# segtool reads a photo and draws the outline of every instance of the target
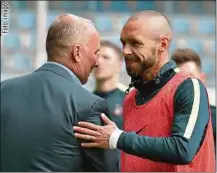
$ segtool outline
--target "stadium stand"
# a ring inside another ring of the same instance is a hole
[[[215,71],[215,66],[213,65],[215,61],[215,16],[214,18],[215,10],[215,1],[206,1],[206,4],[202,1],[169,1],[170,8],[168,8],[168,2],[164,1],[161,2],[155,1],[91,1],[48,1],[47,28],[55,18],[57,16],[61,13],[72,13],[81,15],[87,17],[93,21],[99,31],[102,38],[107,38],[116,43],[121,47],[122,46],[119,40],[120,31],[130,14],[140,10],[151,9],[155,10],[163,8],[161,12],[163,12],[169,15],[174,33],[174,37],[171,45],[170,52],[174,51],[177,47],[190,47],[199,53],[203,60],[204,68],[208,74],[207,81],[208,79],[208,85],[212,87],[214,79],[211,74]],[[10,15],[10,31],[8,35],[3,36],[2,55],[1,64],[8,73],[11,69],[19,69],[24,68],[27,73],[31,71],[35,61],[36,45],[36,39],[37,35],[36,28],[36,2],[31,1],[10,1],[11,12]],[[129,79],[126,74],[123,80],[125,84],[128,84]],[[3,64],[10,64],[11,59],[7,57],[11,57],[16,63],[11,63],[15,66],[7,65],[2,65]],[[5,76],[10,76],[10,74],[5,74]]]

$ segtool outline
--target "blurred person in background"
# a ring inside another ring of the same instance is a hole
[[[124,26],[121,33],[121,41],[123,45],[123,52],[125,59],[126,69],[131,79],[130,87],[136,87],[125,97],[123,110],[124,126],[124,131],[120,130],[115,123],[110,120],[103,113],[101,116],[106,126],[100,126],[90,123],[81,121],[73,128],[76,132],[75,136],[81,139],[87,139],[91,142],[80,144],[84,147],[96,147],[113,149],[117,148],[123,151],[121,158],[121,171],[126,172],[215,172],[215,157],[213,135],[209,110],[209,104],[206,89],[202,81],[185,74],[179,71],[174,61],[170,60],[169,53],[169,49],[172,38],[172,30],[167,17],[156,11],[142,11],[130,17]]]
[[[92,70],[96,65],[97,58],[100,47],[100,40],[99,35],[92,23],[84,18],[68,14],[58,16],[49,28],[46,41],[46,47],[48,62],[43,65],[33,73],[12,79],[6,80],[1,83],[1,171],[6,172],[42,172],[46,171],[51,172],[61,172],[106,171],[118,171],[118,161],[116,152],[105,149],[89,149],[81,148],[81,141],[74,137],[73,127],[79,120],[88,121],[102,126],[100,115],[101,112],[108,113],[107,105],[105,100],[84,89],[82,85],[86,83]]]
[[[123,63],[123,58],[121,49],[115,44],[111,42],[106,40],[102,40],[101,43],[101,48],[99,54],[97,67],[93,70],[94,77],[96,81],[95,89],[93,93],[105,99],[106,99],[107,103],[108,103],[109,111],[113,120],[117,125],[119,129],[123,129],[123,119],[122,114],[123,110],[123,100],[125,95],[124,90],[123,86],[119,84],[119,79]]]
[[[193,50],[189,48],[182,48],[184,49],[179,49],[175,50],[171,57],[171,59],[175,61],[178,66],[181,70],[194,77],[200,79],[205,85],[205,81],[206,77],[204,72],[202,72],[201,61],[200,56]],[[212,118],[212,123],[214,139],[215,145],[216,143],[216,106],[212,105],[210,105]]]
[[[107,40],[102,40],[101,42],[101,46],[99,54],[97,67],[95,68],[93,72],[96,82],[96,84],[95,89],[93,93],[107,100],[109,111],[109,115],[118,127],[119,129],[123,129],[123,119],[122,115],[123,111],[123,102],[125,94],[124,92],[127,87],[125,89],[124,86],[119,83],[119,79],[123,63],[123,57],[121,49],[115,44]],[[120,158],[120,150],[117,150],[118,158]]]

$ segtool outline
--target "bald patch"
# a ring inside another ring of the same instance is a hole
[[[77,21],[75,22],[79,21],[82,22],[86,22],[90,24],[91,24],[93,23],[89,20],[72,14],[64,14],[59,16],[55,19],[54,23],[55,21],[60,22],[61,21],[66,23],[70,23],[74,21],[74,22]]]
[[[126,24],[127,25],[130,23],[135,22],[139,22],[141,27],[145,28],[146,30],[147,35],[151,36],[154,39],[159,39],[166,36],[171,43],[172,37],[172,31],[171,26],[167,17],[159,12],[148,10],[149,11],[144,11],[136,13],[135,15],[129,18]]]
[[[82,43],[82,40],[84,44],[85,42],[88,37],[84,37],[91,32],[93,33],[97,31],[96,30],[91,21],[81,17],[75,15],[69,14],[64,14],[59,16],[58,16],[51,25],[49,30],[55,30],[64,32],[64,26],[70,30],[71,30],[71,35],[67,35],[67,31],[65,34],[71,42],[77,42]],[[71,39],[69,38],[73,37],[73,39]]]
[[[48,55],[48,57],[61,56],[66,56],[68,52],[70,47],[75,44],[80,44],[84,45],[88,43],[89,40],[92,35],[97,35],[98,33],[95,28],[91,21],[88,20],[71,14],[64,14],[59,16],[58,16],[51,25],[48,31],[48,33],[46,43],[46,48]]]

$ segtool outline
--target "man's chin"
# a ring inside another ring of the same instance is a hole
[[[107,78],[104,76],[100,75],[96,75],[94,76],[96,80],[105,80]]]
[[[138,74],[129,70],[127,70],[128,75],[133,78],[137,78],[138,76]]]

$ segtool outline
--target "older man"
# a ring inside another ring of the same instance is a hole
[[[168,19],[163,15],[154,11],[142,11],[129,18],[124,26],[121,33],[121,41],[123,45],[123,53],[125,57],[126,69],[132,79],[131,86],[136,87],[126,97],[124,103],[124,131],[119,130],[115,124],[108,119],[102,113],[102,117],[107,126],[99,126],[86,122],[81,122],[74,128],[78,133],[75,134],[78,138],[91,140],[91,143],[82,143],[82,146],[86,147],[117,148],[123,150],[121,161],[121,171],[128,172],[184,172],[215,172],[214,150],[214,146],[208,99],[205,86],[201,81],[197,79],[184,74],[178,70],[174,61],[169,61],[169,49],[172,38],[172,31]]]
[[[91,22],[85,19],[69,14],[58,16],[49,29],[46,41],[46,46],[48,62],[31,74],[13,79],[5,80],[1,84],[1,171],[6,172],[42,172],[46,171],[50,172],[107,171],[118,171],[118,165],[117,156],[114,151],[103,149],[89,149],[81,148],[79,140],[74,136],[74,132],[72,128],[79,120],[88,121],[99,125],[103,125],[100,117],[101,112],[108,113],[108,109],[105,100],[104,100],[89,92],[81,86],[87,82],[90,73],[96,65],[97,55],[100,48],[100,40],[99,35]]]

